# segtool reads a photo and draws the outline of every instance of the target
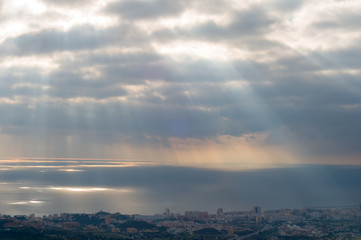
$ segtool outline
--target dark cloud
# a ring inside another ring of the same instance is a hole
[[[123,25],[112,28],[104,29],[96,29],[95,27],[88,25],[81,26],[75,27],[67,31],[62,31],[53,29],[43,30],[39,32],[29,33],[13,38],[6,39],[0,46],[0,54],[4,56],[5,55],[13,56],[47,54],[62,51],[73,51],[94,49],[117,43],[122,44],[122,46],[127,46],[132,45],[135,43],[142,43],[142,36],[135,34],[137,31],[133,25],[130,30],[129,26]]]
[[[312,26],[314,29],[322,31],[327,30],[333,31],[342,30],[359,30],[358,25],[357,23],[361,21],[361,14],[357,11],[351,11],[347,13],[345,13],[341,11],[342,12],[337,12],[332,14],[328,13],[325,17],[318,21],[312,24]]]
[[[229,26],[228,31],[231,32],[229,33],[234,32],[238,35],[239,34],[253,34],[265,31],[273,24],[275,20],[270,17],[265,9],[257,7],[255,7],[244,11],[235,13],[234,20]]]
[[[286,1],[280,0],[274,0],[270,3],[278,9],[284,11],[292,11],[297,9],[300,8],[305,1],[303,0]]]
[[[4,71],[0,78],[1,82],[0,97],[5,97],[13,99],[20,96],[22,97],[35,98],[42,96],[46,97],[67,99],[72,98],[83,97],[95,99],[100,99],[123,96],[127,94],[126,90],[120,85],[116,86],[116,82],[112,82],[96,78],[90,74],[90,76],[84,76],[84,74],[77,72],[72,72],[69,67],[67,71],[63,70],[55,71],[48,75],[42,74],[40,70],[35,68],[12,68]],[[23,73],[20,75],[16,74],[19,72]]]
[[[239,136],[246,133],[270,132],[269,143],[283,145],[286,137],[281,138],[275,132],[278,128],[285,127],[298,136],[296,140],[302,142],[310,152],[317,154],[332,153],[350,153],[359,151],[360,129],[358,124],[361,89],[357,76],[349,75],[340,71],[347,66],[358,69],[358,53],[343,49],[338,51],[313,53],[308,56],[296,56],[275,60],[273,69],[268,65],[250,61],[236,61],[229,63],[208,60],[183,62],[176,62],[153,52],[147,52],[120,54],[80,54],[73,61],[61,61],[58,69],[45,75],[34,69],[11,69],[2,73],[2,87],[0,91],[1,96],[15,100],[17,96],[36,98],[40,96],[64,99],[59,104],[45,103],[29,104],[25,102],[17,104],[4,104],[1,111],[14,114],[3,114],[0,120],[4,131],[10,133],[15,129],[5,127],[6,125],[33,126],[60,129],[78,129],[113,132],[130,136],[136,144],[145,141],[144,135],[166,137],[175,137],[210,138],[220,135]],[[84,67],[99,70],[99,75],[85,76],[80,70]],[[105,102],[85,102],[70,103],[66,100],[83,97]],[[32,88],[26,83],[35,83],[39,86],[48,85],[48,89]],[[121,96],[126,98],[125,102],[113,102],[108,99]],[[335,74],[325,75],[317,73],[326,70],[336,70]],[[137,93],[126,88],[130,85],[142,89]],[[317,139],[317,144],[309,145],[310,139]],[[17,75],[20,70],[23,74]],[[175,130],[177,124],[180,128]]]
[[[342,70],[343,69],[348,70],[352,69],[356,69],[357,70],[361,68],[361,48],[358,46],[352,46],[350,47],[338,50],[332,50],[319,53],[312,56],[315,59],[319,61],[323,64],[323,68],[326,69]]]
[[[6,53],[18,55],[39,54],[50,53],[55,51],[59,51],[81,49],[86,49],[91,48],[98,47],[106,43],[97,40],[97,36],[101,36],[93,27],[89,26],[86,26],[74,29],[73,29],[68,32],[62,32],[55,30],[47,30],[36,33],[32,33],[20,36],[16,38],[11,39],[7,39],[2,45],[2,53]]]
[[[256,37],[262,39],[263,34],[267,32],[275,22],[276,20],[271,17],[264,8],[258,7],[253,7],[249,9],[241,11],[233,12],[231,22],[227,25],[223,26],[213,21],[209,21],[191,28],[179,28],[168,30],[160,30],[153,33],[153,36],[160,41],[168,40],[167,41],[183,39],[190,39],[218,41],[230,41],[239,38],[244,39]]]
[[[15,96],[21,96],[28,97],[39,96],[40,93],[43,92],[42,87],[44,86],[44,82],[42,81],[43,77],[39,70],[40,69],[25,67],[24,68],[18,67],[13,67],[7,69],[0,72],[0,98],[3,97],[14,99]]]
[[[55,72],[48,77],[50,78],[49,83],[50,88],[46,94],[52,97],[57,97],[67,99],[71,98],[82,97],[98,99],[104,99],[114,97],[118,97],[127,95],[127,91],[120,85],[116,85],[116,83],[112,82],[107,79],[100,79],[96,77],[85,77],[78,73],[71,73],[60,71],[59,72]]]
[[[108,5],[106,11],[109,13],[116,14],[120,16],[124,19],[129,19],[133,20],[138,19],[146,19],[162,17],[173,15],[176,15],[182,12],[186,6],[184,1],[179,1],[157,0],[146,1],[142,0],[130,1],[132,0],[122,1],[114,2]]]

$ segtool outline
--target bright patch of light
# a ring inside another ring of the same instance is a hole
[[[9,38],[17,36],[21,34],[27,30],[28,28],[27,26],[22,23],[24,22],[16,21],[12,21],[10,22],[5,24],[1,24],[0,27],[1,27],[0,36],[0,42],[2,42],[7,38]]]
[[[249,82],[245,81],[241,81],[237,80],[238,81],[229,81],[225,83],[224,84],[225,87],[228,87],[232,89],[237,88],[244,88],[249,86]]]
[[[42,204],[45,202],[43,201],[32,200],[30,201],[22,201],[7,203],[10,205],[27,205],[38,204]]]
[[[25,88],[37,89],[46,90],[50,89],[50,86],[43,85],[39,84],[29,83],[17,83],[19,84],[14,84],[12,87],[12,89]]]
[[[201,24],[211,21],[219,25],[224,25],[229,24],[230,20],[229,16],[217,14],[218,15],[204,14],[197,11],[191,10],[186,10],[180,17],[176,17],[162,18],[158,20],[149,22],[150,21],[143,21],[138,23],[137,26],[142,30],[150,34],[154,31],[165,29],[189,28],[196,27]]]
[[[24,205],[29,203],[27,202],[13,202],[8,204],[12,205]]]
[[[326,20],[338,22],[339,21],[338,17],[343,17],[339,14],[347,11],[352,12],[357,9],[361,9],[361,3],[358,1],[310,1],[309,4],[285,19],[282,26],[279,26],[276,31],[269,35],[271,40],[281,42],[290,47],[299,51],[320,50],[334,50],[340,48],[344,48],[358,41],[360,32],[353,29],[341,28],[343,29],[331,28],[329,29],[331,30],[314,28],[315,23]],[[340,21],[339,24],[343,24]]]
[[[46,6],[40,2],[36,0],[18,0],[14,1],[5,1],[4,8],[4,12],[5,10],[8,14],[29,13],[27,14],[38,15],[43,14],[46,10]]]
[[[35,0],[18,0],[14,1],[2,1],[2,5],[0,11],[2,19],[2,24],[0,25],[1,29],[0,36],[0,43],[7,38],[17,36],[29,30],[29,22],[21,19],[22,16],[32,15],[36,17],[45,13],[46,11],[46,6],[40,2]],[[14,15],[17,18],[13,18]],[[12,19],[9,22],[8,19]]]
[[[86,192],[103,191],[109,191],[114,189],[106,188],[88,188],[72,187],[51,187],[48,189],[53,190],[60,191],[77,192]]]
[[[117,24],[116,17],[99,14],[101,10],[105,5],[105,1],[99,1],[95,4],[87,4],[77,8],[69,8],[64,11],[64,9],[59,9],[55,7],[52,10],[58,13],[64,17],[58,19],[52,22],[58,28],[65,30],[69,29],[75,26],[84,25],[89,24],[100,28],[104,28],[116,25]]]
[[[19,189],[26,190],[39,191],[37,192],[49,191],[49,190],[53,191],[72,192],[101,192],[105,191],[120,192],[133,192],[133,189],[127,188],[116,188],[96,187],[79,187],[61,186],[39,187],[38,186],[34,187],[22,186],[24,187],[19,187]],[[35,203],[37,202],[32,202]]]
[[[187,57],[209,59],[216,61],[227,61],[233,59],[239,59],[243,57],[242,51],[238,49],[233,49],[221,44],[215,44],[204,42],[200,42],[196,41],[192,42],[184,42],[180,41],[176,42],[166,45],[162,45],[154,44],[154,48],[158,50],[159,53],[173,57],[178,58]]]
[[[84,25],[88,24],[91,25],[102,28],[108,27],[112,25],[114,25],[115,21],[113,18],[111,18],[103,16],[97,16],[85,14],[84,12],[76,11],[70,11],[65,19],[59,20],[55,22],[58,28],[62,28],[63,30],[67,30],[75,26]]]
[[[334,69],[330,69],[326,70],[314,71],[315,74],[325,75],[328,76],[344,74],[349,75],[357,75],[361,74],[361,70],[357,69],[338,69],[332,70]]]
[[[0,171],[8,171],[12,169],[9,168],[0,168]]]
[[[4,98],[0,98],[0,105],[3,104],[17,104],[21,102],[18,98],[15,98],[15,99],[3,97]]]
[[[4,58],[0,60],[0,67],[9,68],[15,67],[18,68],[24,67],[25,68],[36,68],[40,69],[43,73],[48,73],[58,68],[58,64],[54,62],[54,61],[51,57],[29,56],[25,56],[23,57]]]
[[[341,108],[348,109],[350,110],[357,109],[361,108],[361,104],[344,104],[340,105]]]
[[[71,172],[82,172],[85,170],[75,169],[60,169],[57,171]]]

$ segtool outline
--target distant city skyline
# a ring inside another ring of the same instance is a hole
[[[171,239],[175,238],[188,239],[233,239],[237,240],[248,239],[267,239],[288,238],[327,239],[358,239],[361,235],[358,229],[361,218],[361,208],[348,209],[314,209],[310,208],[298,209],[281,209],[255,213],[259,211],[259,206],[254,206],[252,211],[238,211],[226,212],[219,215],[198,211],[187,211],[183,214],[173,214],[168,217],[169,208],[164,214],[148,215],[127,215],[119,213],[112,213],[101,211],[94,213],[66,213],[45,215],[40,217],[33,214],[28,215],[0,215],[0,236],[17,240],[22,237],[38,239],[47,237],[70,238],[77,236],[77,238],[96,239],[104,237],[115,239],[123,238],[142,239]]]

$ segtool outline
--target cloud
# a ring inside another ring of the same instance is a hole
[[[318,76],[319,71],[328,70],[330,66],[320,60],[314,65],[315,56],[280,59],[275,65],[282,66],[281,71],[270,69],[267,65],[248,62],[237,61],[232,64],[212,61],[200,61],[184,63],[173,63],[155,53],[140,54],[79,56],[76,61],[64,63],[56,70],[47,75],[43,75],[34,69],[12,69],[3,75],[1,96],[7,98],[2,107],[3,112],[19,112],[15,114],[4,114],[1,120],[2,125],[39,126],[64,130],[77,128],[92,131],[107,131],[130,136],[137,145],[145,141],[144,135],[166,138],[171,137],[211,138],[221,135],[239,136],[248,133],[269,131],[269,144],[283,145],[288,136],[272,137],[281,126],[286,127],[299,137],[294,138],[311,152],[316,154],[359,151],[357,121],[350,121],[359,118],[358,109],[361,101],[358,83],[352,75]],[[99,75],[87,75],[80,71],[84,66],[99,70]],[[317,144],[309,145],[310,139],[317,139]],[[339,59],[343,51],[335,55],[334,59]],[[4,127],[3,131],[12,132],[11,128]],[[15,72],[23,72],[23,76],[16,76]],[[123,97],[123,101],[119,102],[118,97]],[[344,80],[340,86],[339,78]],[[46,101],[41,100],[40,96],[45,97]],[[48,88],[41,88],[46,83]]]
[[[122,25],[107,29],[97,29],[90,25],[83,25],[81,26],[74,27],[67,31],[62,31],[55,29],[40,30],[40,32],[28,33],[12,38],[6,39],[0,46],[0,54],[4,56],[15,56],[30,55],[47,54],[62,51],[71,51],[95,49],[117,43],[127,46],[132,45],[135,39],[133,37],[130,42],[127,34],[133,35],[136,31],[133,26],[131,32],[127,25]],[[138,43],[142,43],[140,37]]]
[[[264,9],[260,7],[252,7],[252,8],[240,11],[233,11],[229,16],[231,20],[228,24],[220,24],[211,20],[200,24],[190,28],[185,28],[181,27],[173,29],[165,29],[154,32],[153,35],[160,40],[176,40],[183,39],[185,40],[194,39],[210,41],[226,41],[233,40],[237,38],[245,39],[255,37],[262,37],[263,34],[266,33],[275,21],[272,17],[270,17]]]
[[[42,31],[38,33],[32,33],[20,36],[16,38],[11,39],[7,39],[2,45],[2,52],[18,55],[30,54],[39,53],[39,54],[50,53],[56,51],[65,50],[86,49],[90,47],[93,48],[105,44],[104,41],[97,41],[96,35],[101,36],[96,33],[95,29],[89,26],[85,26],[85,27],[74,29],[66,33],[55,30],[48,30]]]
[[[107,6],[106,11],[112,14],[116,14],[120,16],[124,19],[135,20],[156,18],[169,16],[176,15],[180,13],[184,10],[185,5],[185,1],[181,1],[173,2],[165,0],[154,0],[148,1],[140,0],[132,1],[127,0],[121,1],[111,3]]]
[[[293,11],[301,7],[302,5],[305,1],[303,0],[288,1],[278,0],[274,0],[270,1],[271,5],[275,6],[277,9],[288,12],[291,11]]]
[[[61,6],[70,7],[81,7],[85,4],[89,5],[94,3],[94,0],[59,0],[42,0],[43,3],[47,5]]]
[[[345,31],[346,30],[358,30],[357,26],[357,22],[361,20],[361,16],[358,10],[352,10],[346,13],[343,11],[337,10],[339,11],[336,10],[328,12],[320,20],[313,23],[312,27],[318,30],[326,30],[324,31],[331,30],[329,31],[341,30]]]
[[[129,143],[141,148],[154,140],[154,145],[171,149],[168,139],[196,139],[203,142],[212,141],[220,136],[240,137],[249,134],[264,134],[266,145],[291,147],[290,142],[312,155],[333,154],[353,154],[361,151],[358,145],[360,128],[358,123],[360,106],[360,49],[357,43],[361,33],[353,31],[358,18],[357,3],[351,6],[334,2],[327,4],[319,2],[314,6],[308,1],[295,1],[291,3],[276,1],[268,1],[257,4],[248,2],[241,6],[235,6],[228,0],[215,12],[215,1],[208,5],[202,2],[152,0],[148,1],[120,1],[89,5],[88,17],[82,13],[81,7],[84,2],[54,2],[39,13],[27,6],[22,6],[29,14],[25,18],[11,19],[11,13],[5,21],[0,44],[0,124],[2,133],[22,139],[24,129],[32,133],[38,131],[46,135],[60,130],[80,137],[85,131],[99,141],[100,151],[106,152],[108,147]],[[39,23],[36,16],[46,16],[46,24]],[[326,14],[319,14],[323,6],[328,8]],[[56,12],[58,16],[52,17],[49,11]]]

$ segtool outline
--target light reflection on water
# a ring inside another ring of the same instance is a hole
[[[50,190],[55,191],[59,191],[78,192],[89,192],[104,191],[123,192],[133,192],[133,190],[132,189],[122,188],[111,188],[91,187],[56,187],[50,186],[48,187],[19,187],[19,189],[35,190],[39,191],[40,189],[41,191],[46,190],[50,191]]]
[[[43,201],[31,200],[30,201],[16,202],[7,203],[10,205],[22,205],[37,204],[41,204],[45,203]]]
[[[94,186],[89,186],[88,179],[95,177],[91,173],[80,176],[76,173],[83,173],[90,169],[95,169],[96,178],[102,179],[107,178],[106,169],[109,168],[114,169],[119,168],[141,166],[153,166],[157,164],[150,162],[132,162],[110,159],[106,160],[94,159],[18,159],[0,159],[0,169],[10,177],[12,181],[6,182],[0,182],[2,186],[0,189],[0,213],[5,214],[42,214],[66,212],[92,212],[102,210],[127,212],[132,211],[136,212],[139,207],[134,197],[136,190],[129,187],[111,187],[98,185]],[[65,179],[73,179],[69,186],[63,184]],[[6,174],[0,175],[0,177],[7,179]],[[51,176],[56,176],[54,180]]]
[[[38,215],[43,215],[52,213],[73,212],[92,213],[100,210],[104,210],[114,212],[118,211],[127,212],[130,210],[136,211],[137,207],[136,206],[137,202],[133,198],[136,193],[135,189],[117,188],[93,187],[56,186],[23,186],[24,182],[7,183],[0,191],[1,198],[0,203],[0,213],[13,215],[18,214],[27,214],[34,213]]]
[[[6,170],[0,171],[0,213],[13,215],[34,213],[38,215],[67,212],[90,213],[102,210],[112,212],[148,214],[161,213],[168,207],[174,212],[182,212],[186,210],[206,210],[212,212],[221,206],[226,210],[245,210],[250,209],[255,205],[260,205],[265,209],[292,208],[302,208],[303,206],[354,205],[361,203],[361,168],[353,166],[346,168],[342,166],[301,166],[296,168],[269,169],[238,172],[229,172],[206,169],[165,166],[149,162],[125,162],[110,160],[102,161],[98,160],[54,161],[44,159],[31,162],[31,160],[9,163],[0,160],[1,168]]]
[[[0,158],[0,171],[7,171],[23,169],[39,169],[43,172],[49,169],[58,169],[58,171],[75,172],[83,171],[87,168],[111,168],[128,167],[151,166],[157,166],[160,164],[156,162],[144,161],[134,161],[126,160],[128,161],[113,159],[104,159],[106,160],[98,159],[67,159],[63,158],[49,159],[41,158],[37,159],[31,158],[25,158],[3,159]],[[166,163],[162,163],[162,166],[167,165]]]
[[[81,172],[86,170],[77,169],[73,169],[69,168],[71,169],[58,169],[58,171],[73,172]]]

